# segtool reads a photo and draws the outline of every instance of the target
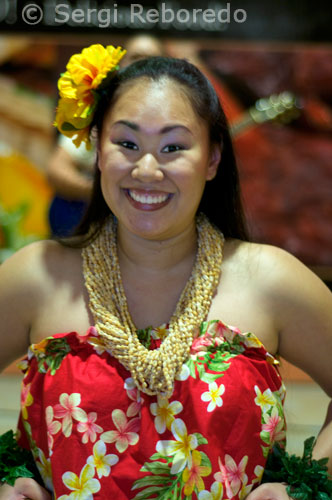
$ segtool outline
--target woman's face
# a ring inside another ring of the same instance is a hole
[[[124,228],[138,236],[153,240],[167,239],[180,233],[194,223],[194,219],[206,182],[214,177],[220,158],[220,146],[211,147],[207,125],[194,111],[189,99],[176,83],[169,79],[165,79],[155,82],[145,78],[140,78],[124,85],[120,91],[105,118],[99,146],[99,167],[101,171],[101,187],[106,202]]]

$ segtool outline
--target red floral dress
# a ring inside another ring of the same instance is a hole
[[[31,346],[27,358],[21,363],[24,374],[19,425],[21,445],[31,450],[45,484],[58,500],[131,499],[140,500],[154,498],[166,500],[186,498],[204,500],[243,499],[260,482],[269,451],[275,442],[284,443],[285,431],[282,403],[284,395],[283,385],[276,367],[277,361],[267,353],[260,341],[251,333],[242,333],[237,329],[216,320],[202,323],[198,337],[194,339],[189,357],[176,381],[171,397],[149,396],[137,390],[129,373],[104,346],[95,328],[91,327],[84,337],[73,333],[57,334]],[[139,330],[140,341],[151,348],[156,348],[167,333],[167,328]]]

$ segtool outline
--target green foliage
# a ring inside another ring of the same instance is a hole
[[[300,500],[332,500],[332,479],[328,473],[327,467],[328,457],[318,460],[312,459],[312,453],[316,438],[312,437],[305,440],[303,456],[299,457],[294,455],[290,455],[277,444],[273,448],[271,453],[268,458],[262,482],[283,482],[288,483],[287,492],[293,499]]]
[[[9,430],[4,434],[0,436],[0,482],[5,482],[13,486],[17,478],[22,477],[28,477],[33,478],[42,484],[41,478],[37,469],[31,452],[20,447],[15,439],[13,431]]]

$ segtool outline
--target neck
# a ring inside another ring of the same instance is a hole
[[[148,240],[128,232],[123,226],[119,225],[117,238],[119,262],[121,266],[131,266],[135,267],[136,271],[139,269],[146,272],[157,273],[166,273],[175,269],[180,266],[189,259],[193,265],[197,249],[197,238],[195,222],[194,222],[179,234],[171,238],[162,241]]]

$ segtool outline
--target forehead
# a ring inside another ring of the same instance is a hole
[[[161,79],[157,81],[152,80],[146,77],[142,77],[124,83],[116,92],[106,117],[107,122],[123,118],[125,117],[135,121],[146,120],[160,120],[181,122],[192,127],[206,127],[205,121],[197,115],[196,111],[188,94],[188,90],[182,85],[167,77]]]

